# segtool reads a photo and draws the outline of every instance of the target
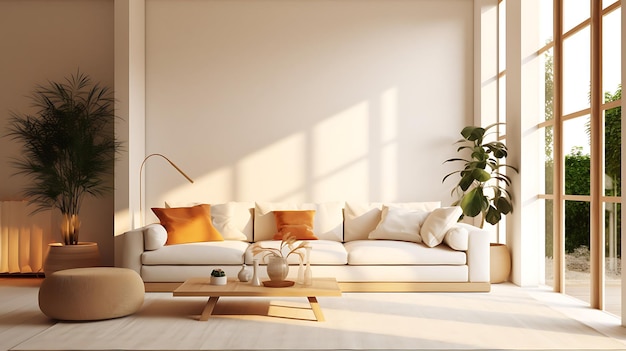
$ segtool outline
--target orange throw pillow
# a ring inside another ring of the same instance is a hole
[[[165,245],[188,243],[195,242],[218,241],[224,241],[223,237],[215,228],[212,223],[209,204],[202,204],[191,207],[167,208],[151,208],[167,231],[168,236]]]
[[[282,240],[284,235],[291,233],[298,240],[316,240],[318,239],[313,232],[315,210],[289,210],[287,211],[273,211],[274,213],[276,224],[278,231],[273,238],[275,240]]]

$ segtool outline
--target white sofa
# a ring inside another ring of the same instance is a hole
[[[315,210],[314,232],[319,240],[311,240],[311,268],[314,276],[336,277],[343,291],[490,291],[489,234],[479,228],[455,221],[451,223],[433,222],[434,214],[451,208],[441,208],[439,202],[393,203],[332,202],[299,204],[247,202],[231,202],[222,204],[213,204],[210,208],[213,225],[222,235],[225,240],[166,245],[167,232],[161,224],[155,223],[115,236],[116,266],[131,268],[140,274],[148,291],[168,291],[190,277],[209,276],[213,269],[220,268],[234,279],[244,263],[251,269],[253,257],[248,247],[254,242],[261,242],[262,246],[277,247],[281,241],[271,239],[277,230],[273,210]],[[412,235],[406,242],[402,232],[398,241],[396,233],[387,236],[386,228],[405,228],[411,217],[421,212],[417,227],[409,225],[409,229],[417,230],[417,241]],[[296,279],[298,256],[293,254],[289,259],[291,266],[288,279]],[[430,248],[423,240],[425,227],[435,228],[442,233],[430,233]],[[261,279],[267,279],[264,266],[260,271]]]

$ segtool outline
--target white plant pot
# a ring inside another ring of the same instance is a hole
[[[227,276],[217,277],[211,276],[210,279],[210,284],[213,285],[226,285],[227,283]]]

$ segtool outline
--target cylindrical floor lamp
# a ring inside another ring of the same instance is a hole
[[[164,159],[182,175],[191,183],[195,182],[174,163],[164,155],[158,153],[154,153],[145,157],[140,167],[140,173],[139,178],[140,176],[139,185],[140,190],[139,203],[140,215],[141,221],[140,226],[144,225],[145,218],[143,211],[143,197],[142,178],[143,180],[142,173],[145,164],[148,159],[154,156],[158,156]]]

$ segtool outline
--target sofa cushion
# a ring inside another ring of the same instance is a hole
[[[343,241],[343,202],[311,203],[297,204],[289,203],[257,202],[255,206],[254,217],[254,241],[272,240],[275,234],[278,232],[273,211],[298,210],[315,210],[315,217],[313,231],[315,235],[319,239],[324,240]]]
[[[217,204],[211,204],[211,212],[213,223],[216,228],[222,235],[225,240],[233,240],[252,241],[253,218],[252,214],[254,206],[254,203],[250,202],[227,202],[229,203]]]
[[[439,245],[443,240],[447,231],[457,222],[463,211],[460,206],[454,206],[452,207],[447,207],[435,209],[429,214],[421,228],[421,233],[422,239],[425,245],[432,247]]]
[[[275,240],[283,240],[284,235],[289,234],[293,236],[298,240],[318,240],[313,231],[315,212],[315,210],[288,210],[286,211],[273,211],[274,214],[277,231],[273,238]]]
[[[153,251],[144,251],[141,258],[142,264],[147,265],[232,265],[236,264],[239,265],[243,263],[244,255],[250,243],[239,241],[232,241],[228,241],[200,242],[175,245],[168,245]],[[210,271],[206,273],[209,275]]]
[[[164,246],[167,240],[167,232],[164,226],[154,223],[156,224],[151,224],[144,227],[143,235],[144,241],[144,249],[149,251],[158,249]]]
[[[168,236],[166,244],[169,245],[194,242],[215,241],[224,241],[223,236],[213,227],[209,204],[202,204],[190,207],[166,208],[151,208],[167,231]]]
[[[344,241],[363,240],[367,240],[370,232],[374,231],[381,219],[382,209],[383,205],[413,210],[431,211],[436,208],[440,207],[440,202],[421,202],[399,203],[385,203],[379,202],[375,203],[359,202],[346,202],[344,212],[345,217],[344,228]]]
[[[405,209],[383,205],[381,213],[381,219],[374,231],[370,232],[368,239],[395,240],[417,242],[421,242],[420,229],[423,222],[430,213],[426,211]]]
[[[344,243],[344,247],[348,253],[348,264],[353,265],[463,265],[467,263],[466,253],[461,251],[456,251],[444,245],[430,248],[422,244],[402,241],[372,240],[357,240]]]
[[[345,265],[348,261],[348,256],[343,244],[337,241],[331,240],[321,240],[313,240],[308,242],[311,247],[310,254],[311,254],[310,263],[313,265]],[[272,248],[279,248],[281,243],[280,241],[274,240],[267,240],[258,242],[261,247]],[[294,254],[293,254],[288,257],[288,263],[292,265],[299,264],[299,256]],[[253,258],[249,252],[246,257],[246,264],[252,264]],[[296,241],[293,247],[297,247],[301,241]],[[286,247],[283,251],[285,256],[289,251]],[[301,250],[306,261],[306,253],[304,249]],[[262,255],[259,255],[255,258],[260,259]]]
[[[466,228],[455,225],[446,232],[444,239],[444,243],[453,249],[463,251],[467,251],[469,247],[469,233]]]

